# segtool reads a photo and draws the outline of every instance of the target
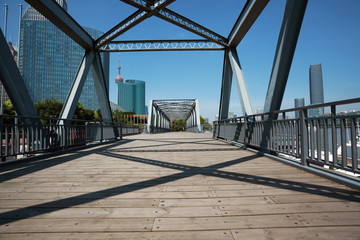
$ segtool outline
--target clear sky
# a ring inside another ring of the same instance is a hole
[[[305,104],[309,104],[309,66],[322,63],[325,102],[355,98],[360,97],[360,0],[310,0],[307,7],[291,69],[282,105],[282,109],[294,107],[294,98],[305,97]],[[167,52],[121,53],[121,74],[124,79],[136,79],[146,81],[146,104],[152,99],[181,98],[199,98],[201,116],[207,117],[212,121],[218,113],[222,75],[223,51],[212,51],[210,52]],[[286,1],[282,0],[271,0],[253,26],[237,48],[254,111],[263,108],[274,57],[278,37]],[[207,0],[177,0],[167,8],[177,12],[222,35],[227,38],[246,0],[227,0],[223,1]],[[108,30],[135,11],[136,9],[118,0],[105,0],[100,2],[93,0],[67,0],[68,11],[81,25],[104,31]],[[119,37],[118,40],[182,39],[197,39],[202,38],[194,34],[155,17],[151,17]],[[24,4],[24,9],[28,6],[24,1],[16,0],[1,0],[0,16],[0,25],[3,30],[4,23],[4,3],[9,4],[9,9],[7,39],[17,45],[18,29],[19,3]],[[117,75],[118,53],[112,53],[110,67],[110,100],[116,102],[117,89],[114,79]],[[238,115],[242,115],[237,92],[234,84],[232,90],[230,111]]]

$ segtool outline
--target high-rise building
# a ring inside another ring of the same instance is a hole
[[[321,64],[316,64],[318,65],[310,65],[309,73],[310,91],[310,103],[311,105],[324,103],[323,81],[322,74],[322,69]],[[309,114],[309,116],[320,116],[324,114],[324,108],[317,108],[315,109],[310,109]]]
[[[303,107],[305,106],[305,102],[304,98],[295,98],[294,100],[294,104],[295,108]],[[299,113],[297,110],[295,113],[295,118],[299,119],[297,118],[299,118]]]
[[[129,112],[133,112],[136,114],[145,114],[145,82],[140,80],[127,80],[124,82],[117,82],[118,86],[118,105],[125,109],[125,110]]]
[[[128,112],[133,112],[136,114],[146,114],[145,103],[145,82],[140,80],[126,80],[125,83],[122,76],[121,78],[120,72],[121,68],[120,63],[120,53],[119,56],[118,74],[114,82],[118,85],[117,104]]]
[[[80,63],[85,52],[80,46],[44,17],[30,6],[25,11],[21,19],[20,34],[20,39],[19,68],[33,102],[43,101],[47,98],[53,98],[65,102],[73,81],[76,75]],[[95,110],[99,108],[98,100],[91,71],[90,70],[83,88],[79,101],[86,107],[90,109]],[[109,86],[109,53],[101,53],[101,58],[107,86]],[[96,39],[103,34],[102,32],[91,28],[83,27],[92,37]],[[67,4],[65,0],[55,0],[60,5],[67,11]]]

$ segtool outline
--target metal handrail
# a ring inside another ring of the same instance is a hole
[[[346,100],[295,108],[276,111],[269,113],[263,113],[229,119],[214,121],[214,138],[225,139],[241,143],[247,146],[259,149],[260,151],[267,152],[274,154],[282,154],[306,166],[313,164],[323,166],[333,169],[339,169],[358,174],[360,173],[359,167],[360,145],[360,130],[359,128],[360,116],[359,112],[345,115],[336,113],[336,107],[340,105],[353,104],[360,104],[360,98],[356,98]],[[329,115],[313,116],[308,115],[309,110],[330,107],[331,111]],[[286,118],[286,113],[299,112],[299,118]]]
[[[31,155],[48,152],[61,151],[69,148],[96,142],[101,142],[109,140],[120,139],[126,135],[139,134],[140,130],[138,126],[124,126],[120,123],[114,122],[86,120],[70,119],[72,120],[65,119],[42,117],[28,117],[9,115],[0,115],[0,155],[2,163],[12,158],[14,159]]]

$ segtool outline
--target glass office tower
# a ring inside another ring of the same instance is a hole
[[[47,98],[54,98],[62,102],[65,101],[70,89],[85,51],[76,43],[33,8],[29,6],[24,13],[21,21],[20,34],[20,42],[19,67],[30,95],[35,104],[39,101],[43,101]],[[91,70],[88,75],[79,100],[85,107],[94,110],[99,108],[97,97]],[[101,53],[101,57],[107,86],[109,86],[109,53]],[[95,39],[103,34],[102,32],[94,29],[83,27]],[[56,0],[66,11],[67,5],[65,0]]]
[[[309,73],[310,89],[310,103],[311,105],[324,103],[323,81],[322,74],[322,69],[321,64],[316,64],[318,65],[310,65]],[[309,116],[320,116],[324,115],[324,108],[317,108],[315,109],[310,109],[309,112]]]
[[[145,82],[140,80],[127,80],[124,82],[117,82],[118,86],[118,105],[125,109],[128,112],[133,112],[136,114],[145,114]]]

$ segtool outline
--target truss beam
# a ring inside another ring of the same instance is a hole
[[[122,21],[110,30],[96,40],[96,49],[98,49],[105,45],[114,39],[135,26],[156,13],[161,9],[165,7],[176,0],[162,0],[164,1],[159,1],[154,4],[152,8],[147,7],[149,3],[142,1],[136,1],[140,3],[134,5],[140,9],[138,10]],[[134,1],[125,1],[126,3],[130,4]]]
[[[158,11],[154,11],[152,14],[162,19],[194,33],[211,41],[219,44],[225,47],[229,46],[228,45],[228,40],[224,37],[212,31],[193,21],[175,12],[170,10],[165,7],[161,8],[158,8]],[[148,12],[152,11],[151,7],[147,1],[141,0],[120,0],[139,9]],[[157,1],[154,6],[161,5],[162,1]]]
[[[232,47],[237,47],[237,46],[249,30],[263,10],[266,6],[268,4],[269,0],[248,0],[245,5],[236,22],[228,37],[229,41],[229,46]]]
[[[235,48],[231,49],[229,49],[228,55],[230,63],[237,87],[239,97],[242,108],[243,114],[246,115],[252,115],[253,113],[252,107],[250,99],[245,80],[238,56]]]
[[[99,104],[101,111],[103,121],[109,122],[113,122],[112,113],[110,105],[109,96],[109,86],[107,86],[102,66],[100,54],[99,52],[96,52],[94,58],[94,59],[91,65],[91,69],[94,81],[95,90],[98,97]],[[119,136],[117,132],[115,132],[115,136]],[[116,128],[114,128],[114,131],[116,131]]]
[[[36,117],[37,115],[34,105],[23,79],[14,60],[4,36],[1,30],[0,31],[0,79],[18,115],[25,116]],[[35,122],[41,124],[39,120],[32,120]]]
[[[151,51],[195,51],[222,50],[226,49],[221,45],[207,40],[140,40],[138,41],[114,41],[107,44],[102,47],[99,51],[108,52],[130,52]]]
[[[59,118],[62,119],[72,119],[72,118],[74,114],[85,82],[92,63],[93,62],[95,53],[93,51],[89,51],[85,53],[83,57],[76,75],[74,79],[68,95],[61,112]],[[63,125],[64,123],[61,119],[58,124]]]
[[[279,35],[276,52],[275,54],[272,71],[269,83],[263,112],[266,113],[276,111],[280,109],[288,78],[297,42],[301,27],[307,4],[307,0],[287,0],[281,28]]]
[[[88,50],[93,49],[94,45],[94,41],[90,35],[55,1],[53,0],[26,0],[27,4],[28,3],[40,13],[55,25],[67,35],[71,38],[82,47]]]
[[[232,83],[232,78],[233,74],[230,62],[228,55],[230,50],[226,49],[224,53],[223,73],[222,78],[221,93],[219,109],[219,120],[227,119],[228,117],[230,100]]]

